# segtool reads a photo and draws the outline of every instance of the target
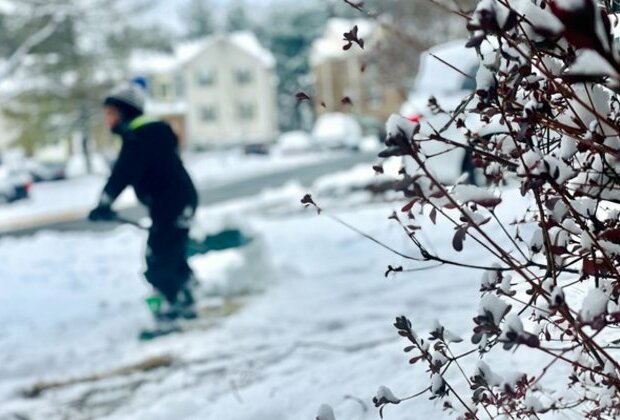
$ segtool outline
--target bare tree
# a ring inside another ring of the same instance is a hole
[[[45,3],[33,0],[18,3],[6,13],[7,29],[3,34],[6,42],[13,47],[7,54],[2,74],[5,78],[11,76],[12,83],[2,90],[3,112],[20,131],[19,142],[29,151],[46,142],[55,142],[76,132],[80,133],[83,151],[88,157],[93,133],[99,125],[93,116],[100,112],[101,98],[112,85],[127,76],[127,59],[133,49],[144,45],[150,48],[159,37],[146,37],[142,34],[149,29],[132,27],[129,17],[144,4],[134,2],[129,5],[118,0],[57,0]]]

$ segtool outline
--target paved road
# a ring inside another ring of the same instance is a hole
[[[305,186],[311,185],[313,181],[323,175],[337,171],[347,169],[357,164],[365,162],[372,162],[376,154],[359,153],[324,161],[294,169],[289,169],[263,175],[259,175],[250,179],[203,187],[200,191],[200,205],[210,205],[238,198],[254,195],[267,188],[277,188],[292,180],[296,180]],[[93,231],[106,231],[118,226],[113,223],[92,223],[81,217],[74,217],[58,222],[46,223],[36,226],[18,229],[4,232],[0,232],[0,236],[24,236],[31,235],[41,230],[76,231],[86,230]],[[139,206],[124,209],[119,212],[122,217],[134,220],[138,220],[146,215],[144,208]]]

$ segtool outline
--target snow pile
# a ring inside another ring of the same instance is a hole
[[[323,115],[318,118],[312,131],[312,136],[318,144],[324,147],[330,147],[334,148],[343,147],[354,147],[358,146],[362,138],[362,129],[360,125],[354,117],[350,115],[342,113],[329,113]]]
[[[306,153],[312,150],[314,146],[313,140],[309,133],[302,131],[293,131],[282,134],[279,138],[274,148],[274,151],[282,155],[293,155]]]
[[[383,144],[379,137],[374,135],[371,135],[363,137],[359,145],[360,152],[369,153],[374,153],[378,154],[382,148]]]
[[[385,161],[382,166],[384,172],[379,174],[369,164],[361,164],[349,170],[339,172],[321,177],[315,181],[311,190],[313,193],[325,196],[334,195],[341,195],[353,191],[360,190],[384,183],[395,182],[399,177],[398,173],[402,165],[400,159],[396,158],[392,158]]]
[[[277,275],[271,265],[262,239],[255,234],[251,243],[239,249],[210,253],[203,256],[196,256],[191,259],[190,264],[201,284],[201,295],[208,297],[221,297],[226,298],[247,296],[263,291],[272,283],[277,280]]]

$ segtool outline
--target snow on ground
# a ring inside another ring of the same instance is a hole
[[[134,334],[149,321],[142,299],[149,291],[140,280],[143,233],[125,226],[105,235],[41,233],[32,238],[0,239],[0,276],[4,285],[0,300],[0,419],[11,418],[132,419],[271,420],[314,419],[322,403],[332,405],[337,419],[378,419],[378,413],[370,401],[381,384],[390,387],[398,398],[426,389],[429,377],[422,366],[410,366],[402,349],[405,345],[391,325],[397,315],[408,315],[418,330],[429,331],[436,317],[453,332],[467,338],[478,306],[480,273],[445,267],[387,277],[383,276],[388,264],[416,269],[420,263],[405,261],[327,218],[300,208],[300,188],[293,185],[258,197],[201,210],[198,220],[208,232],[240,221],[256,240],[245,248],[198,257],[191,261],[207,291],[232,295],[244,305],[236,312],[205,327],[139,344]],[[347,209],[342,201],[335,214],[365,232],[405,253],[415,254],[402,230],[387,218],[400,203],[368,203]],[[424,397],[386,410],[385,419],[447,418],[433,402]],[[439,223],[424,240],[435,250],[451,250],[452,227]],[[529,371],[544,360],[522,360],[519,351],[494,367],[500,374],[517,370]],[[59,386],[29,400],[19,393],[39,381],[60,382]],[[498,214],[508,221],[526,205],[516,191],[506,191],[503,198],[511,203],[509,214]],[[487,254],[469,241],[459,259],[487,263]],[[127,368],[148,360],[168,360],[163,368],[134,372]],[[477,355],[462,360],[464,368],[472,375]],[[445,378],[457,386],[467,386],[454,372]],[[93,374],[100,377],[71,385],[62,381],[83,379]]]
[[[32,186],[30,199],[0,206],[0,231],[53,221],[58,219],[81,218],[96,204],[105,182],[105,176],[86,176],[62,181],[39,183]],[[246,155],[238,150],[222,152],[208,152],[190,155],[186,159],[187,168],[198,186],[213,186],[300,166],[311,164],[321,160],[337,157],[337,154],[312,153],[294,156],[271,155],[267,156],[255,156]],[[136,205],[135,195],[128,189],[118,200],[117,207],[124,207]]]
[[[359,164],[353,168],[326,175],[321,177],[316,180],[313,186],[313,192],[328,196],[333,195],[341,195],[353,190],[361,190],[370,185],[397,181],[400,177],[399,172],[402,167],[402,160],[399,156],[393,158],[385,159],[382,165],[383,173],[379,174],[368,164]]]

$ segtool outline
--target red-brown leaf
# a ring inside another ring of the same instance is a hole
[[[296,94],[296,99],[301,102],[304,101],[310,100],[310,97],[304,92],[301,91]]]
[[[436,224],[437,211],[436,208],[433,208],[429,216],[433,224]]]
[[[402,208],[401,211],[405,213],[410,211],[417,201],[417,199],[411,201]]]
[[[462,228],[457,229],[453,238],[452,244],[454,249],[460,253],[463,249],[463,245],[466,235],[466,228],[460,227]]]

